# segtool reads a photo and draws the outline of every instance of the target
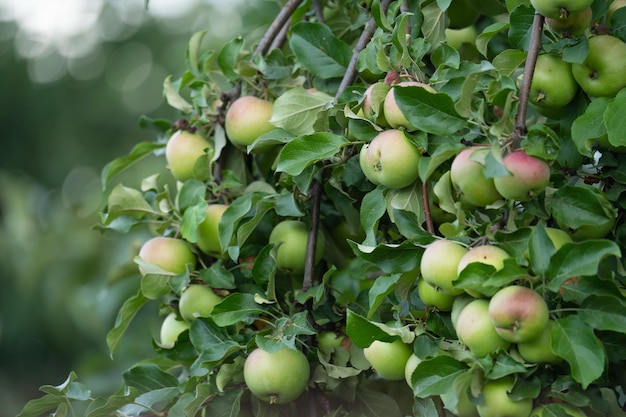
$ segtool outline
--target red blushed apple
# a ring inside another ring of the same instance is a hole
[[[461,194],[461,199],[474,206],[485,207],[493,203],[502,197],[495,187],[493,178],[487,178],[484,173],[484,165],[480,162],[491,149],[484,147],[471,147],[463,150],[454,158],[450,170],[450,179],[453,185]]]
[[[543,297],[533,290],[529,288],[517,285],[512,285],[501,289],[494,295],[489,302],[489,314],[492,323],[500,337],[510,342],[517,343],[527,342],[540,336],[549,322],[549,310],[546,302]]]
[[[235,145],[240,146],[247,146],[253,143],[258,137],[276,128],[270,124],[273,108],[273,103],[254,96],[243,96],[234,101],[230,106],[226,114],[225,123],[225,128],[228,139]]]
[[[185,272],[189,264],[193,270],[196,264],[196,257],[189,247],[186,242],[180,239],[159,236],[152,238],[144,243],[141,248],[138,255],[144,262],[155,265],[168,272],[175,274],[180,274]],[[144,268],[140,267],[140,272],[144,275],[148,272]]]
[[[533,199],[544,191],[549,183],[550,179],[550,167],[546,162],[536,157],[526,154],[522,149],[508,154],[503,159],[504,165],[511,175],[498,177],[494,178],[494,184],[499,193],[506,199],[524,202]]]

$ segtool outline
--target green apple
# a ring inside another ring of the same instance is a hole
[[[387,94],[384,100],[383,107],[383,112],[385,119],[389,125],[393,128],[405,127],[409,130],[416,130],[416,128],[410,124],[396,103],[395,94],[395,89],[411,86],[420,87],[431,93],[436,93],[436,89],[425,83],[417,81],[402,81],[392,86],[392,87]]]
[[[422,278],[431,285],[439,289],[444,293],[450,295],[458,295],[464,292],[462,289],[455,288],[453,283],[458,277],[458,265],[461,259],[468,251],[464,246],[457,242],[446,239],[440,239],[433,242],[427,246],[422,256],[420,263],[420,270]]]
[[[345,220],[341,220],[331,229],[331,235],[334,241],[342,252],[346,255],[350,257],[354,256],[353,252],[347,240],[349,240],[360,243],[364,240],[366,236],[364,231],[359,223],[357,230],[351,230],[349,223]]]
[[[493,178],[486,177],[484,173],[484,164],[480,161],[484,161],[485,156],[490,152],[490,148],[482,147],[471,147],[462,150],[454,158],[450,168],[450,180],[455,189],[460,192],[462,201],[466,202],[474,206],[485,207],[497,201],[501,196],[495,187]]]
[[[614,0],[609,3],[608,9],[605,16],[605,20],[607,27],[611,27],[612,26],[611,21],[611,19],[615,11],[621,8],[626,7],[626,0]]]
[[[174,133],[169,139],[166,145],[165,154],[168,167],[175,178],[180,181],[185,181],[193,178],[203,180],[208,179],[208,160],[212,157],[214,150],[214,145],[198,133],[192,133],[188,131],[180,130]],[[196,169],[196,163],[204,157],[205,166],[205,170]]]
[[[588,55],[583,63],[577,63],[572,65],[572,71],[575,79],[585,93],[593,97],[614,97],[622,88],[626,87],[626,54],[626,44],[618,38],[610,35],[598,35],[589,38],[589,51]]]
[[[451,320],[454,327],[456,327],[456,323],[461,312],[465,306],[466,306],[476,298],[468,294],[461,294],[456,296],[453,302],[451,310]]]
[[[489,301],[484,299],[475,299],[469,303],[462,309],[457,318],[455,328],[459,341],[468,347],[470,351],[474,356],[479,358],[493,353],[501,349],[507,349],[511,343],[500,337],[493,324],[489,314]]]
[[[346,339],[346,335],[329,330],[325,330],[320,332],[317,336],[317,344],[319,349],[323,351],[332,351],[333,349],[341,347]]]
[[[363,352],[367,360],[371,365],[375,372],[383,379],[393,381],[405,379],[405,373],[406,365],[413,352],[411,346],[405,343],[400,338],[392,342],[385,342],[374,340],[368,347],[364,348]]]
[[[418,279],[417,288],[418,294],[423,303],[428,307],[433,307],[440,311],[446,312],[451,311],[454,300],[456,296],[443,293],[440,289],[431,285],[422,278]]]
[[[413,388],[412,380],[412,376],[414,372],[417,367],[422,361],[421,359],[414,354],[411,354],[405,365],[405,379],[407,383],[410,388]]]
[[[580,409],[570,404],[566,403],[554,403],[550,404],[546,404],[540,405],[531,411],[530,417],[551,417],[557,415],[563,415],[564,412],[566,416],[575,417],[587,417],[587,414]]]
[[[180,274],[186,272],[189,265],[190,269],[195,268],[196,262],[196,257],[189,247],[186,242],[180,239],[159,236],[152,238],[145,242],[141,247],[138,255],[144,262],[157,266],[163,270],[175,274]],[[139,266],[140,272],[145,276],[147,272],[143,267]]]
[[[389,126],[383,114],[383,106],[384,100],[391,87],[391,86],[383,82],[377,82],[370,85],[364,92],[361,109],[362,109],[364,117],[380,126],[387,127]]]
[[[561,34],[565,37],[575,37],[583,35],[591,27],[592,17],[592,10],[590,6],[582,12],[571,14],[564,19],[556,18],[558,19],[546,18],[545,23],[554,31]]]
[[[449,22],[449,27],[455,29],[461,29],[473,25],[479,17],[479,13],[473,6],[471,0],[452,0],[446,12]]]
[[[565,19],[570,15],[579,13],[590,7],[594,0],[531,0],[530,2],[537,12],[547,18],[558,19]]]
[[[268,352],[260,348],[256,348],[249,354],[244,363],[243,375],[246,386],[255,397],[271,404],[285,404],[294,401],[306,390],[310,375],[310,367],[306,356],[299,350],[287,348],[283,348],[275,352]]]
[[[221,248],[219,237],[219,230],[218,226],[223,214],[228,207],[228,205],[222,204],[209,204],[206,209],[206,214],[204,220],[198,225],[197,232],[197,244],[201,251],[207,254],[215,257],[219,257],[225,248]]]
[[[180,334],[186,330],[188,330],[190,326],[188,322],[179,319],[175,313],[169,313],[163,321],[161,325],[160,332],[160,343],[161,347],[166,348],[172,348],[175,344]]]
[[[457,50],[459,53],[461,60],[466,60],[473,61],[480,58],[480,54],[477,49],[475,44],[478,33],[474,24],[466,27],[458,29],[448,28],[445,29],[445,42],[451,47]]]
[[[277,250],[276,257],[276,266],[281,270],[297,273],[301,273],[305,271],[305,266],[308,237],[309,231],[305,223],[297,220],[283,220],[276,225],[272,230],[269,237],[269,243],[276,244],[280,243]],[[323,255],[325,247],[325,241],[322,233],[318,232],[315,260],[317,264],[321,259]]]
[[[360,166],[365,176],[373,183],[377,185],[383,185],[390,188],[402,188],[412,184],[417,180],[419,175],[418,164],[421,157],[421,151],[405,135],[401,130],[392,129],[384,131],[375,136],[372,141],[363,145],[359,157]]]
[[[551,109],[559,109],[565,107],[575,96],[579,87],[573,75],[571,64],[562,60],[560,56],[550,53],[538,55],[531,85],[529,97],[529,102],[540,108]]]
[[[504,264],[504,260],[511,257],[506,251],[496,246],[488,244],[477,246],[470,248],[468,252],[462,257],[458,264],[458,275],[470,264],[476,262],[493,266],[497,271],[503,268]],[[466,289],[467,293],[475,297],[481,297],[481,293],[471,289]]]
[[[215,293],[210,287],[199,284],[190,284],[182,293],[179,300],[179,311],[183,319],[190,322],[199,317],[210,317],[213,308],[223,300],[223,298]]]
[[[232,102],[226,113],[225,122],[225,128],[228,139],[236,146],[247,146],[252,144],[258,137],[275,129],[270,123],[273,109],[273,104],[266,100],[253,96],[243,96]]]
[[[554,322],[550,320],[538,337],[525,342],[520,342],[517,344],[518,352],[523,359],[531,363],[557,363],[563,359],[552,352],[550,334]]]
[[[522,149],[508,154],[503,158],[503,164],[511,175],[501,176],[494,178],[494,184],[499,193],[506,199],[524,202],[533,199],[544,191],[549,183],[550,179],[550,167],[546,162],[536,157],[527,154]]]
[[[549,311],[548,306],[544,298],[534,290],[520,285],[510,285],[499,290],[489,301],[489,315],[498,335],[509,342],[518,343],[526,342],[539,337],[547,325],[549,318]]]
[[[533,400],[530,398],[526,398],[516,401],[510,398],[509,394],[515,382],[514,376],[508,376],[486,382],[482,388],[482,397],[483,401],[476,406],[480,417],[529,417],[533,407]]]

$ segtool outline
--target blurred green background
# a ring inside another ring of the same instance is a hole
[[[156,132],[139,126],[140,116],[173,120],[179,116],[163,102],[162,83],[167,74],[183,75],[186,44],[195,31],[208,30],[206,49],[217,49],[226,40],[238,35],[257,39],[277,13],[278,3],[272,0],[151,0],[147,9],[143,0],[0,0],[0,408],[0,417],[15,416],[27,401],[40,396],[39,386],[61,384],[73,369],[96,395],[110,393],[121,386],[121,374],[133,362],[152,355],[152,338],[157,332],[160,321],[157,302],[143,309],[131,326],[132,337],[126,336],[112,361],[104,340],[124,299],[136,292],[138,276],[132,260],[148,233],[138,230],[124,236],[94,231],[104,199],[100,183],[100,171],[109,160],[127,154],[137,142],[156,140]],[[143,175],[164,169],[164,157],[154,156],[117,180],[137,183]]]

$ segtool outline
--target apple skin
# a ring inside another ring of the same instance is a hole
[[[384,99],[391,88],[391,86],[383,82],[377,82],[372,84],[365,90],[361,107],[364,117],[380,126],[385,127],[389,126],[384,116],[383,107]]]
[[[546,302],[543,297],[533,290],[529,288],[517,285],[510,285],[499,290],[489,301],[489,315],[494,326],[498,334],[504,339],[510,342],[517,343],[527,342],[540,336],[547,325],[549,320],[549,310]]]
[[[544,191],[549,183],[550,179],[550,168],[546,162],[538,158],[526,154],[522,149],[508,154],[503,159],[504,166],[512,175],[498,177],[494,178],[494,184],[499,193],[505,198],[512,200],[523,202],[531,200]]]
[[[427,246],[422,256],[420,263],[420,270],[422,278],[431,285],[441,290],[444,294],[453,295],[463,294],[464,290],[453,287],[453,283],[458,277],[458,265],[461,259],[468,251],[465,247],[454,241],[445,239],[441,239],[433,242]]]
[[[506,251],[496,246],[488,244],[477,246],[470,248],[468,252],[460,259],[458,266],[458,275],[471,263],[477,262],[493,266],[497,270],[503,269],[504,264],[504,260],[511,257]],[[475,290],[467,289],[466,292],[476,298],[483,296]]]
[[[614,97],[622,88],[626,87],[626,54],[626,44],[618,38],[610,35],[598,35],[589,38],[589,54],[582,64],[578,63],[572,65],[572,71],[575,79],[585,93],[593,97]]]
[[[529,417],[550,417],[555,415],[555,409],[567,413],[568,416],[575,417],[587,417],[587,414],[578,408],[570,404],[564,403],[554,403],[547,405],[541,405],[532,410]]]
[[[626,0],[613,0],[609,5],[605,17],[605,23],[609,29],[612,25],[611,24],[611,19],[614,12],[619,9],[623,7],[626,7]]]
[[[360,166],[365,176],[373,183],[377,185],[383,185],[389,188],[403,188],[415,182],[419,177],[418,164],[422,153],[400,130],[392,129],[381,132],[370,142],[363,145],[359,157]]]
[[[276,128],[270,124],[273,108],[273,103],[254,96],[243,96],[232,102],[226,114],[225,121],[225,128],[228,139],[236,146],[247,146],[252,144],[258,137]]]
[[[166,271],[175,274],[185,273],[189,264],[192,270],[196,266],[196,257],[189,247],[186,242],[180,239],[159,236],[150,239],[143,244],[138,254],[141,259],[147,263],[155,265]],[[139,269],[143,276],[146,273],[140,265]]]
[[[456,296],[443,293],[441,290],[431,285],[422,278],[419,278],[417,285],[418,294],[423,303],[428,307],[434,307],[438,310],[444,312],[452,311],[452,306]]]
[[[194,178],[204,180],[208,178],[208,164],[206,175],[199,176],[198,178],[194,175],[194,167],[199,158],[205,156],[212,157],[214,150],[213,144],[199,134],[182,130],[178,130],[169,139],[166,145],[165,153],[167,164],[173,176],[179,181],[185,181]]]
[[[210,204],[207,206],[205,219],[198,225],[197,232],[197,244],[201,251],[212,256],[219,257],[223,251],[219,241],[219,223],[223,214],[228,207],[228,205],[220,204]]]
[[[465,306],[466,306],[476,298],[468,294],[462,294],[455,297],[451,310],[451,321],[454,327],[456,327],[456,323],[461,312]]]
[[[274,227],[269,237],[269,243],[276,244],[282,242],[277,250],[276,259],[276,264],[279,269],[295,273],[304,273],[308,238],[309,232],[305,223],[295,220],[283,220]],[[323,235],[319,231],[317,242],[315,259],[316,263],[320,261],[323,255],[325,247],[325,243]]]
[[[545,23],[556,32],[561,34],[565,37],[576,37],[582,35],[591,27],[592,17],[592,11],[591,7],[589,7],[580,13],[570,14],[566,19],[558,19],[546,18]]]
[[[530,2],[537,12],[547,18],[558,19],[566,19],[568,16],[582,12],[590,6],[593,2],[593,0],[531,0]]]
[[[172,348],[175,344],[180,334],[185,331],[189,329],[190,325],[187,321],[179,320],[175,313],[169,313],[163,321],[161,325],[160,332],[160,346],[164,348]]]
[[[572,238],[566,231],[556,228],[543,226],[549,238],[552,242],[557,252],[564,244],[573,242]],[[522,255],[528,260],[530,255],[527,248]]]
[[[363,352],[367,360],[371,365],[375,372],[383,379],[391,381],[397,381],[405,379],[405,373],[406,365],[413,352],[411,346],[405,343],[400,338],[392,342],[383,342],[375,339],[368,347],[364,348]]]
[[[190,322],[199,317],[210,317],[213,308],[223,300],[223,298],[213,292],[211,288],[207,286],[199,284],[190,284],[182,293],[179,300],[179,311],[183,319]]]
[[[402,88],[408,86],[416,86],[421,87],[432,93],[436,93],[436,89],[425,83],[417,81],[402,81],[392,86],[392,87],[385,97],[383,107],[383,112],[385,119],[390,126],[395,129],[400,127],[404,127],[410,130],[416,130],[416,128],[411,125],[399,108],[396,102],[394,90],[397,88]]]
[[[573,75],[571,64],[562,60],[560,57],[555,54],[550,53],[538,55],[530,89],[529,102],[540,108],[549,109],[559,109],[565,107],[575,96],[578,90],[578,85]]]
[[[411,355],[407,361],[405,367],[405,379],[407,383],[410,388],[413,388],[412,381],[411,382],[413,373],[417,367],[422,361],[421,359],[414,354],[411,354]]]
[[[483,147],[470,147],[463,150],[455,156],[450,168],[450,179],[452,184],[461,194],[461,199],[469,204],[480,207],[486,207],[501,198],[501,196],[495,187],[493,178],[487,178],[484,173],[484,166],[473,158],[483,158],[491,149]]]
[[[534,401],[530,398],[525,398],[518,401],[512,400],[508,395],[513,386],[515,381],[511,375],[505,377],[489,381],[483,386],[482,391],[483,402],[477,405],[477,410],[480,417],[528,417],[532,410]]]
[[[521,342],[517,344],[518,352],[523,359],[531,363],[557,363],[562,361],[562,358],[553,353],[551,348],[550,332],[554,322],[550,320],[539,336],[526,342]]]
[[[249,354],[244,363],[244,380],[251,393],[260,400],[273,404],[284,404],[292,402],[300,396],[306,389],[310,375],[310,367],[306,356],[299,350],[284,348],[272,353],[257,348]]]
[[[459,341],[468,347],[471,353],[476,357],[483,357],[491,354],[501,349],[507,349],[510,343],[499,336],[491,320],[489,313],[489,301],[484,299],[475,299],[469,303],[462,309],[457,318],[455,328]]]
[[[337,333],[333,331],[325,330],[318,333],[317,340],[318,348],[323,351],[331,351],[335,348],[341,347],[346,335]]]

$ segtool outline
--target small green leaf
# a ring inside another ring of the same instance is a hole
[[[376,233],[379,220],[386,213],[386,208],[383,191],[384,188],[379,186],[365,195],[362,200],[360,212],[360,221],[366,234],[366,238],[363,243],[364,245],[375,246],[376,244]]]
[[[532,269],[536,274],[541,275],[547,270],[551,257],[556,251],[556,250],[552,241],[549,237],[543,225],[540,222],[533,230],[530,235],[529,244],[529,253],[530,265]]]
[[[114,326],[108,333],[106,337],[106,341],[111,355],[115,352],[124,334],[133,318],[141,308],[148,300],[140,291],[134,296],[127,299],[122,306],[117,315]]]
[[[166,294],[170,291],[170,286],[169,284],[172,276],[164,275],[147,274],[142,277],[140,284],[142,294],[147,298],[151,300],[155,300],[162,296]]]
[[[192,243],[196,243],[198,239],[197,233],[200,224],[205,220],[207,211],[208,204],[204,201],[202,201],[192,207],[188,207],[183,214],[183,218],[181,223],[180,230],[181,236],[186,240]]]
[[[225,43],[222,47],[217,57],[217,62],[224,75],[231,80],[235,80],[240,76],[235,70],[244,46],[244,42],[242,37],[239,36]]]
[[[356,245],[360,253],[359,257],[366,261],[370,262],[375,265],[387,274],[391,274],[405,272],[418,268],[424,248],[409,241],[405,241],[398,245],[384,244],[373,247],[364,245]]]
[[[206,284],[213,288],[226,289],[235,289],[236,287],[234,275],[227,269],[226,269],[222,263],[214,262],[209,268],[199,271],[200,277]]]
[[[110,193],[108,197],[107,207],[107,211],[103,216],[103,222],[109,225],[112,221],[121,216],[127,216],[133,218],[140,218],[149,214],[157,214],[146,200],[142,192],[136,189],[119,184],[117,184]]]
[[[591,151],[595,140],[608,132],[604,120],[604,114],[612,99],[604,97],[599,97],[590,102],[584,113],[575,119],[572,124],[571,131],[572,139],[575,143],[577,148],[580,153],[586,156],[591,156]]]
[[[111,179],[145,157],[154,152],[155,150],[164,148],[167,144],[163,143],[141,142],[134,146],[129,154],[115,159],[112,161],[106,164],[102,171],[101,180],[103,189],[106,189]]]
[[[193,34],[188,42],[186,54],[187,68],[197,77],[202,78],[206,78],[206,76],[200,68],[200,64],[201,50],[202,42],[204,38],[208,31],[204,30],[203,31],[199,31]]]
[[[390,293],[394,291],[398,280],[401,274],[395,274],[393,275],[382,276],[377,278],[372,286],[369,290],[369,304],[370,306],[367,319],[372,319],[378,308],[384,301]]]
[[[433,358],[427,359],[419,363],[412,375],[411,380],[415,396],[422,398],[444,394],[448,392],[454,381],[458,376],[467,371],[467,365],[447,355],[440,355]]]
[[[581,310],[579,314],[582,320],[588,324],[593,328],[599,330],[608,330],[626,334],[626,302],[615,296],[599,295],[590,295],[581,305]]]
[[[162,370],[155,364],[140,364],[132,367],[122,375],[127,386],[136,388],[140,393],[144,393],[164,388],[178,387],[178,381],[175,376]]]
[[[310,165],[316,162],[325,160],[338,153],[340,149],[350,143],[345,137],[330,133],[314,133],[314,134],[296,137],[282,148],[278,157],[277,172],[285,172],[291,175],[299,175]]]
[[[356,313],[351,310],[347,310],[346,333],[350,338],[354,344],[362,348],[368,347],[375,339],[384,342],[391,342],[400,337],[406,343],[412,343],[414,338],[414,334],[406,328],[393,328],[380,323],[373,322]]]
[[[302,21],[295,25],[291,30],[291,35],[289,44],[300,64],[313,75],[325,79],[342,77],[345,73],[349,63],[352,53],[351,47],[341,40],[335,37],[327,26],[319,23],[306,22]]]
[[[232,325],[249,316],[260,314],[264,312],[264,308],[255,301],[253,294],[237,292],[228,296],[222,301],[214,307],[211,316],[214,322],[221,327]]]
[[[482,32],[476,39],[476,45],[477,49],[483,56],[488,57],[488,45],[492,38],[499,34],[499,33],[509,29],[510,27],[509,22],[496,22],[486,27]],[[494,66],[496,60],[494,57]]]
[[[287,91],[277,98],[273,104],[272,116],[270,123],[277,127],[282,128],[295,135],[309,135],[315,133],[315,126],[319,114],[330,106],[334,98],[320,91],[310,92],[301,87],[297,87]]]
[[[163,86],[165,97],[168,104],[172,107],[186,114],[191,113],[194,107],[182,97],[179,92],[177,88],[172,81],[172,76],[168,75],[164,81]]]
[[[467,121],[456,112],[454,104],[450,96],[443,93],[432,93],[421,87],[417,86],[407,86],[403,87],[394,87],[396,101],[398,106],[409,122],[413,129],[429,133],[440,135],[451,135],[467,125]]]
[[[232,353],[243,349],[223,328],[219,327],[210,320],[196,319],[191,323],[189,334],[190,339],[194,347],[201,353],[198,362],[203,362],[216,363],[226,358]]]
[[[47,394],[39,398],[28,401],[26,404],[17,416],[18,417],[38,417],[44,414],[57,408],[60,404],[64,404],[66,400],[64,396]]]
[[[608,136],[608,141],[614,146],[626,146],[626,139],[624,133],[626,130],[626,120],[623,115],[626,114],[626,89],[622,89],[616,96],[612,102],[608,104],[604,113],[603,118],[605,123]]]

